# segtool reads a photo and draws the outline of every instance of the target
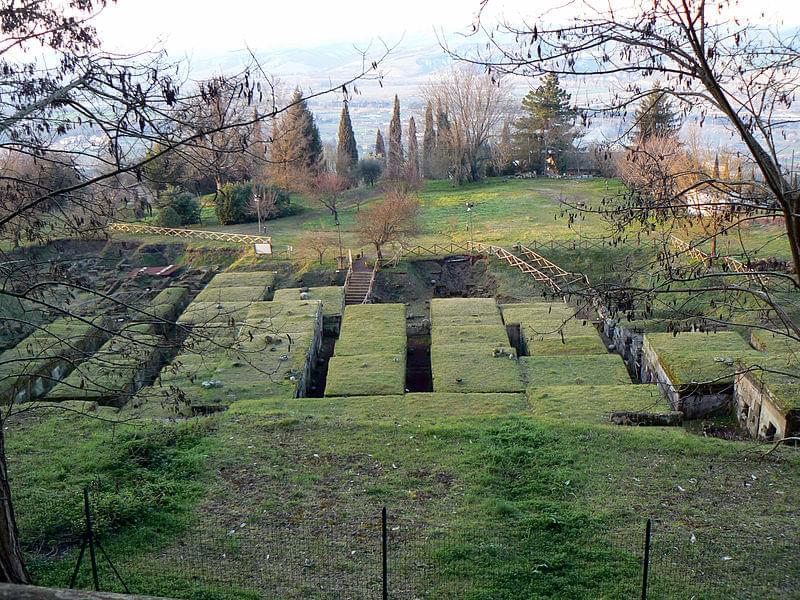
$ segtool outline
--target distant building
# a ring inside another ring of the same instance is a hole
[[[698,189],[692,189],[684,194],[683,196],[687,206],[687,211],[690,215],[699,216],[706,216],[717,213],[720,208],[718,204],[721,204],[718,194]]]

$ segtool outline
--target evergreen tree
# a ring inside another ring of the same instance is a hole
[[[387,160],[386,177],[391,180],[401,179],[403,172],[403,165],[402,128],[400,118],[400,108],[398,96],[395,94],[392,118],[391,118],[389,130],[389,144],[387,156]]]
[[[292,98],[292,105],[274,126],[271,159],[273,166],[272,173],[277,185],[291,189],[301,187],[324,169],[323,147],[314,117],[302,96],[302,92],[297,87]]]
[[[655,135],[668,136],[674,135],[680,127],[680,120],[673,106],[666,93],[657,82],[650,93],[642,98],[635,112],[635,123],[634,140],[639,143]]]
[[[415,119],[412,116],[409,121],[408,130],[408,153],[405,168],[405,176],[408,181],[416,181],[420,178],[419,161],[419,152]]]
[[[436,129],[434,159],[432,163],[434,178],[446,178],[450,175],[451,155],[450,157],[451,144],[450,137],[452,132],[450,127],[449,116],[438,98],[435,112],[436,122]]]
[[[266,163],[267,147],[262,134],[263,122],[256,106],[253,110],[253,123],[250,143],[245,160],[244,171],[243,176],[247,179],[261,179],[264,173]]]
[[[560,87],[558,77],[554,74],[548,74],[541,85],[527,94],[522,101],[523,116],[515,121],[513,137],[514,152],[518,159],[527,165],[529,170],[535,170],[539,173],[544,173],[546,168],[545,160],[549,151],[554,153],[559,162],[563,162],[576,137],[572,122],[576,112],[569,107],[570,94]]]
[[[350,117],[347,101],[345,101],[342,110],[339,124],[337,153],[336,162],[336,170],[339,175],[351,182],[355,179],[356,175],[355,171],[358,161],[358,151]]]
[[[433,109],[430,100],[426,105],[425,120],[425,127],[423,139],[422,170],[424,178],[434,178],[434,158],[436,147],[436,133],[434,128]]]
[[[510,130],[509,120],[505,120],[503,125],[498,143],[494,146],[494,161],[498,174],[507,175],[514,173],[513,154],[513,149]]]
[[[383,135],[379,128],[377,131],[374,154],[376,159],[384,166],[386,161],[386,153]]]
[[[165,153],[157,158],[151,160],[144,165],[143,170],[145,184],[151,189],[157,193],[164,191],[170,185],[174,185],[181,182],[184,174],[184,168],[182,162],[174,158],[172,154]],[[160,143],[155,143],[152,148],[148,149],[146,155],[148,159],[155,155],[163,152],[163,147]]]

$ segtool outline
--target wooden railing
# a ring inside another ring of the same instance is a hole
[[[518,242],[513,248],[523,254],[528,262],[540,270],[548,273],[552,278],[561,280],[567,284],[583,279],[582,275],[569,272],[559,266],[533,250]]]
[[[353,270],[353,266],[352,251],[348,248],[348,268],[345,279],[344,284],[345,291],[351,278]]]
[[[534,279],[547,285],[557,294],[563,294],[561,286],[552,278],[548,274],[537,268],[528,262],[498,246],[484,244],[479,242],[469,242],[470,250],[478,253],[491,255],[506,261],[512,266],[516,267],[523,272],[531,275]]]
[[[403,255],[408,256],[410,255],[417,256],[429,255],[434,256],[440,256],[450,254],[455,254],[460,252],[465,253],[470,253],[470,242],[462,243],[436,244],[425,246],[420,245],[406,248],[402,250]]]
[[[680,252],[684,253],[698,261],[710,265],[715,258],[674,235],[670,235],[670,240],[673,246]],[[749,280],[757,282],[762,282],[762,276],[751,272],[745,264],[735,258],[727,256],[722,256],[715,259],[721,259],[730,271],[744,274]]]
[[[369,284],[368,289],[362,302],[362,304],[366,304],[370,302],[374,287],[376,279],[376,277],[381,265],[381,260],[376,259]]]
[[[109,230],[113,232],[167,236],[188,239],[196,239],[247,244],[272,244],[272,237],[245,234],[174,228],[160,227],[138,224],[116,222],[109,224]]]

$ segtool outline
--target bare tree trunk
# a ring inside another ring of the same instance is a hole
[[[796,287],[800,287],[800,217],[798,216],[796,208],[800,203],[797,199],[789,199],[789,205],[794,210],[784,211],[785,221],[785,226],[792,256],[792,261],[794,268],[794,279]]]
[[[12,502],[7,470],[3,428],[4,422],[0,418],[0,583],[31,584],[31,579],[25,567],[19,540],[18,532]]]
[[[713,262],[717,256],[717,233],[715,230],[711,238],[711,247],[710,252],[709,263]]]

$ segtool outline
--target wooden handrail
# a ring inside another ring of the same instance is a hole
[[[552,277],[557,277],[565,280],[574,281],[575,274],[568,272],[551,261],[519,242],[515,247],[520,250],[532,264],[539,268],[550,272]]]
[[[713,257],[671,233],[670,238],[671,243],[680,251],[699,261],[710,265]],[[744,274],[752,281],[763,283],[762,276],[751,273],[744,263],[732,257],[724,256],[720,258],[728,267],[732,271]]]
[[[372,294],[376,278],[377,273],[380,269],[381,261],[380,259],[376,259],[373,269],[367,292],[362,303],[363,304],[368,303]]]
[[[478,253],[489,254],[507,261],[511,266],[515,266],[523,272],[531,275],[535,280],[546,284],[556,293],[561,294],[563,289],[548,275],[535,267],[526,261],[509,252],[502,247],[475,242],[470,242],[470,248]]]
[[[272,237],[265,236],[245,234],[188,229],[159,227],[147,225],[128,223],[115,223],[108,224],[109,231],[128,233],[136,233],[168,236],[189,239],[203,239],[207,240],[248,244],[272,244]]]

